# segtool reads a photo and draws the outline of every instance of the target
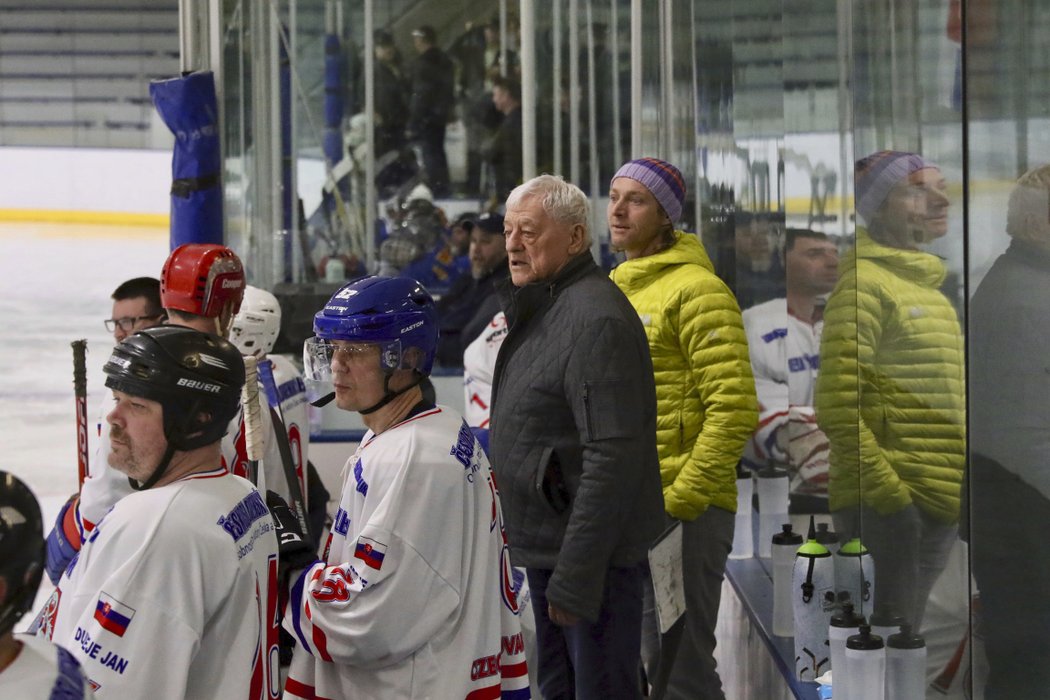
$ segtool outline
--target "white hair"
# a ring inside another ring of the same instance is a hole
[[[560,223],[570,226],[579,225],[583,226],[586,245],[590,245],[589,218],[589,201],[580,188],[557,175],[543,174],[529,180],[513,189],[506,200],[506,210],[519,205],[522,200],[531,197],[537,198],[547,215]]]

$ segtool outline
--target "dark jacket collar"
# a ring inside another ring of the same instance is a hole
[[[1044,268],[1050,267],[1050,250],[1044,247],[1025,240],[1017,239],[1012,239],[1006,252],[1005,255],[1011,258],[1033,267]]]
[[[598,270],[589,248],[568,261],[565,265],[552,279],[531,283],[519,288],[515,287],[509,277],[496,283],[501,303],[511,325],[519,320],[524,321],[533,316],[537,311],[553,302],[562,291],[586,275]]]

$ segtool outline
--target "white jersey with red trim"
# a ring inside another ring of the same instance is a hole
[[[77,517],[77,521],[83,539],[116,503],[124,497],[135,492],[130,485],[127,476],[109,465],[108,460],[111,449],[109,434],[110,430],[106,417],[116,403],[111,389],[106,388],[97,426],[98,442],[89,474],[81,488]],[[237,416],[232,420],[221,442],[223,465],[228,467],[238,476],[247,476],[243,431],[243,421],[240,411]],[[268,413],[263,422],[264,436],[272,429]],[[265,494],[265,484],[260,484],[260,491]]]
[[[777,298],[744,310],[743,317],[760,408],[759,424],[745,452],[745,462],[751,462],[753,467],[760,468],[772,460],[790,465],[792,469],[792,491],[826,495],[828,440],[817,427],[812,407],[814,386],[819,369],[819,349],[824,319],[807,322],[790,313],[785,298]]]
[[[498,352],[508,332],[508,326],[505,314],[501,310],[494,317],[479,336],[468,345],[464,352],[464,380],[465,402],[464,417],[470,427],[488,428],[493,377]]]
[[[64,649],[36,636],[17,634],[13,636],[22,646],[14,660],[0,674],[0,698],[7,700],[32,700],[53,698],[64,700],[89,700],[95,697],[79,663],[74,656]]]
[[[285,697],[305,699],[407,698],[519,700],[530,697],[514,580],[504,533],[498,495],[489,464],[475,437],[458,414],[443,406],[417,413],[380,434],[367,433],[344,469],[340,504],[325,551],[325,560],[307,568],[293,585],[284,624],[297,643],[289,671]]]
[[[64,573],[46,608],[41,634],[70,651],[82,665],[99,698],[179,698],[264,700],[278,697],[277,542],[271,515],[257,489],[222,468],[189,476],[167,485],[124,496],[98,523]]]

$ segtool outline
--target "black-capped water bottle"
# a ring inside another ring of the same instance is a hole
[[[886,700],[906,700],[925,698],[927,649],[923,637],[913,632],[910,624],[902,624],[899,632],[888,637],[886,644]]]
[[[886,654],[885,646],[881,637],[872,634],[870,626],[862,623],[859,633],[848,638],[846,645],[846,684],[848,700],[885,700]]]
[[[773,582],[774,596],[773,621],[773,634],[777,636],[789,637],[794,634],[792,591],[792,572],[796,553],[804,541],[801,535],[794,532],[791,524],[784,524],[781,532],[773,536],[772,541]]]
[[[874,604],[874,612],[869,616],[868,621],[872,629],[872,633],[882,637],[886,642],[888,647],[888,638],[892,635],[898,633],[903,625],[908,622],[890,603],[880,601]]]
[[[813,681],[826,670],[829,662],[828,631],[834,604],[834,567],[831,554],[825,547],[811,538],[798,549],[793,566],[791,596],[793,605],[795,666],[797,678],[804,681]]]
[[[840,599],[840,609],[831,617],[828,634],[832,674],[833,697],[837,700],[846,700],[850,697],[846,684],[846,659],[845,655],[846,643],[849,637],[858,634],[860,627],[865,621],[863,616],[855,612],[852,602],[848,598],[848,594],[841,594]]]

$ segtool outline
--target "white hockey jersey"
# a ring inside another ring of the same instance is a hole
[[[508,332],[508,326],[505,314],[500,310],[479,336],[468,345],[464,352],[464,380],[465,402],[464,418],[470,427],[488,428],[490,413],[490,404],[494,370],[499,350]]]
[[[98,424],[98,444],[89,476],[82,485],[77,521],[83,539],[117,501],[133,492],[126,475],[109,466],[109,425],[104,418],[114,405],[112,392],[107,388]],[[283,357],[271,356],[280,408],[284,418],[288,442],[295,472],[300,482],[305,506],[308,492],[306,462],[308,458],[309,434],[305,385],[295,366]],[[259,395],[263,456],[259,462],[257,487],[262,494],[272,489],[286,501],[291,502],[291,493],[269,411],[265,389],[260,381]],[[246,445],[243,416],[240,412],[231,422],[221,442],[223,463],[235,475],[248,479],[250,471]]]
[[[55,646],[45,639],[30,635],[16,634],[15,639],[23,645],[15,660],[0,674],[0,698],[7,700],[40,700],[44,699],[79,700],[89,700],[95,697],[75,657],[63,648]]]
[[[81,488],[77,519],[82,538],[86,538],[93,528],[120,499],[135,492],[130,485],[127,476],[109,465],[108,460],[111,449],[109,434],[110,430],[106,417],[115,405],[115,397],[110,389],[106,388],[97,426],[98,441],[94,457],[90,464],[90,471]],[[240,412],[231,422],[221,442],[223,465],[239,476],[246,477],[248,472],[244,437],[243,418]],[[273,431],[269,415],[266,411],[262,422],[263,436]],[[265,494],[265,484],[261,483],[260,491]]]
[[[439,407],[418,413],[378,435],[368,432],[344,468],[340,504],[325,551],[325,560],[307,568],[293,586],[283,624],[297,642],[285,689],[285,698],[377,699],[430,698],[442,700],[492,698],[516,700],[530,697],[523,642],[517,617],[518,605],[497,491],[487,459],[464,420],[451,409]]]
[[[824,319],[819,315],[812,321],[802,320],[789,311],[786,298],[777,298],[744,310],[743,317],[760,408],[759,424],[745,452],[745,461],[759,469],[771,459],[791,466],[792,491],[826,495],[828,441],[817,427],[812,407],[814,387],[819,368],[819,348]]]
[[[220,468],[122,498],[99,522],[64,573],[47,606],[40,632],[78,657],[99,698],[185,698],[227,700],[232,697],[259,700],[279,697],[278,667],[277,542],[272,519],[259,492],[248,483]]]

